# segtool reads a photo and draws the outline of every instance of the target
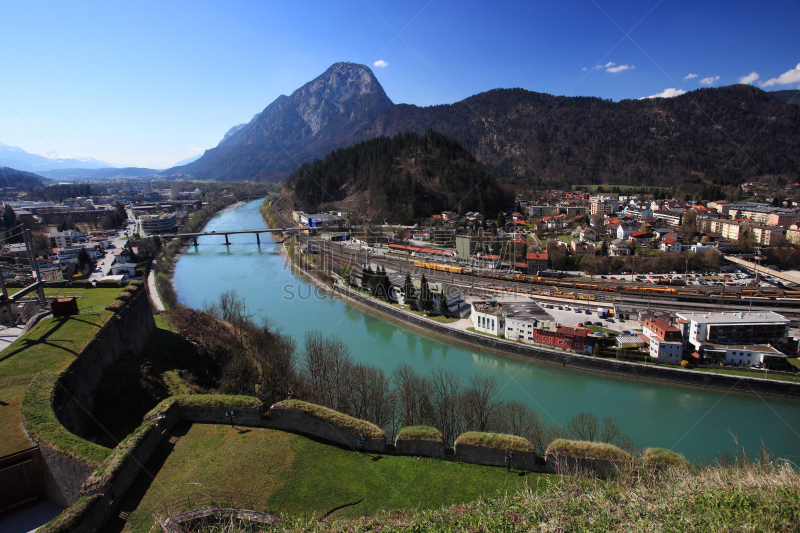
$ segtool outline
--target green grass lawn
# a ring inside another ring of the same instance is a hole
[[[97,313],[90,313],[69,317],[46,319],[13,343],[0,353],[0,456],[32,446],[22,431],[19,412],[23,396],[31,380],[38,372],[59,372],[66,368],[76,355],[98,330],[113,314],[110,310]]]
[[[104,307],[110,303],[120,292],[123,288],[92,288],[88,289],[80,288],[51,288],[45,289],[45,295],[49,297],[69,297],[74,296],[78,297],[78,307],[82,309],[92,307]],[[14,294],[21,289],[9,289],[9,295]],[[31,298],[34,295],[30,294]]]
[[[591,330],[589,331],[595,332],[612,333],[616,335],[620,334],[619,333],[618,331],[607,328],[600,326],[585,326],[585,328]]]
[[[789,376],[767,372],[766,375],[763,371],[757,372],[724,368],[693,368],[693,370],[711,372],[715,373],[733,375],[741,377],[750,377],[763,378],[781,381],[787,381],[795,383],[800,383],[800,376]]]
[[[336,511],[332,516],[341,518],[375,514],[381,510],[404,509],[437,509],[457,503],[472,501],[483,495],[492,496],[505,491],[512,493],[527,485],[535,489],[547,486],[555,476],[540,474],[525,474],[518,471],[432,459],[390,456],[354,452],[294,434],[272,430],[249,428],[238,430],[226,425],[184,425],[174,428],[173,435],[181,435],[172,449],[169,444],[163,445],[145,466],[152,478],[145,472],[139,476],[121,503],[119,511],[131,514],[128,523],[113,518],[101,531],[108,533],[121,531],[147,533],[153,524],[153,513],[163,501],[183,495],[207,490],[240,492],[270,499],[272,513],[296,516],[319,516],[339,506],[364,500],[361,504]]]

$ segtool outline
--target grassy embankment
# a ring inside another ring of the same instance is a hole
[[[318,517],[342,504],[364,502],[336,511],[331,518],[356,517],[394,509],[436,509],[485,497],[491,497],[529,487],[534,491],[547,486],[556,478],[552,475],[528,474],[497,468],[431,459],[359,453],[290,433],[261,429],[237,429],[224,425],[197,425],[175,428],[180,436],[172,452],[163,448],[145,466],[156,478],[140,475],[122,503],[119,511],[132,513],[124,531],[147,533],[153,524],[152,513],[162,501],[178,496],[205,490],[236,491],[271,499],[271,512],[295,516]]]
[[[0,456],[30,447],[31,443],[23,433],[20,418],[20,408],[24,394],[31,381],[37,374],[47,372],[60,372],[66,368],[76,355],[114,313],[100,310],[120,293],[120,288],[89,289],[49,289],[45,291],[48,296],[80,295],[78,302],[81,308],[96,307],[95,312],[69,317],[45,319],[0,353]]]

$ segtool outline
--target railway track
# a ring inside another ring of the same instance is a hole
[[[746,311],[750,309],[767,310],[778,312],[794,320],[800,320],[800,300],[751,297],[741,297],[740,291],[730,290],[734,297],[708,293],[690,294],[662,294],[644,292],[648,287],[641,285],[632,285],[641,290],[611,291],[607,290],[577,289],[571,290],[590,297],[594,305],[605,303],[642,307],[688,310],[709,310]],[[310,241],[326,258],[331,264],[346,265],[359,267],[368,261],[402,273],[409,272],[417,274],[424,273],[427,278],[433,281],[446,282],[473,293],[480,291],[489,291],[500,294],[504,292],[520,294],[529,294],[533,291],[560,289],[562,295],[568,295],[565,290],[548,285],[498,279],[492,279],[460,273],[449,273],[415,267],[413,259],[377,254],[368,254],[334,243],[315,240],[305,237],[306,242]],[[596,282],[596,286],[614,287],[611,283]],[[558,293],[551,293],[549,297],[558,298]],[[534,297],[546,297],[546,294],[534,295]]]

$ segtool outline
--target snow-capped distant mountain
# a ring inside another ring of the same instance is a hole
[[[92,169],[114,167],[116,166],[90,157],[83,157],[63,155],[59,157],[51,158],[36,154],[32,154],[27,152],[21,148],[0,143],[0,166],[6,166],[20,170],[32,172],[39,172],[60,169]]]
[[[176,163],[169,168],[185,165],[186,165],[195,161],[204,155],[201,153],[182,160]]]

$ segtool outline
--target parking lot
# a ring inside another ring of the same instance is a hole
[[[595,305],[568,304],[564,305],[551,304],[547,302],[537,302],[541,306],[552,305],[552,308],[545,307],[545,311],[549,314],[559,323],[566,326],[578,327],[579,323],[585,323],[590,320],[594,326],[598,322],[602,322],[602,327],[619,332],[626,330],[633,332],[633,331],[642,329],[637,320],[630,320],[624,321],[613,318],[613,322],[598,317],[598,307]],[[584,313],[587,308],[590,310],[590,314]],[[575,312],[575,309],[580,309],[580,312]]]

